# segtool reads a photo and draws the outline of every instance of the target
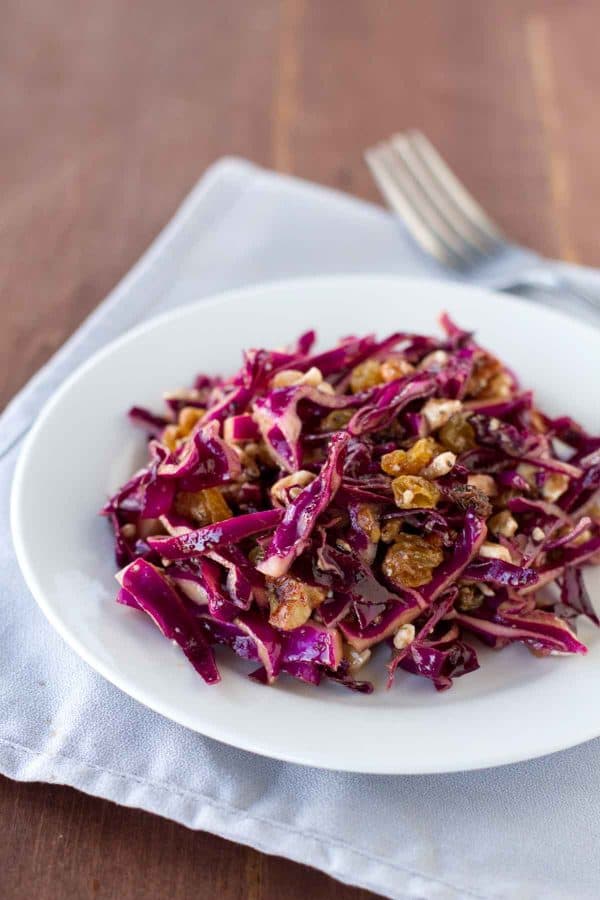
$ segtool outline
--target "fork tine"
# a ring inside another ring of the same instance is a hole
[[[408,134],[397,134],[389,141],[400,155],[425,194],[460,240],[464,242],[472,256],[489,255],[497,248],[497,242],[484,233],[467,217],[446,188],[445,183],[440,181],[435,172],[431,170],[421,155],[418,144],[415,146]]]
[[[409,171],[402,158],[390,144],[383,143],[367,151],[365,155],[368,164],[387,202],[404,220],[407,226],[419,244],[442,263],[453,268],[461,268],[472,261],[469,251],[465,244],[450,228],[431,203]]]
[[[417,150],[430,171],[444,187],[464,216],[485,235],[494,242],[505,242],[506,239],[501,230],[486,213],[455,175],[423,133],[417,130],[410,130],[407,134],[412,145]]]
[[[379,145],[366,151],[365,160],[381,192],[388,204],[403,220],[416,242],[443,265],[455,266],[456,262],[443,243],[430,231],[397,184],[395,179],[391,173],[389,164],[382,153],[383,148]]]

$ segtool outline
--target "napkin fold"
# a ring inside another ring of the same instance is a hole
[[[264,171],[242,160],[226,159],[214,165],[194,188],[173,219],[122,282],[9,405],[0,420],[0,772],[14,779],[63,783],[124,805],[139,807],[244,844],[320,868],[337,879],[394,898],[422,898],[426,900],[596,898],[600,895],[600,740],[529,763],[470,773],[407,777],[367,776],[323,771],[270,760],[228,747],[178,726],[135,702],[89,668],[53,631],[29,594],[16,564],[9,533],[9,492],[16,459],[25,433],[53,390],[91,353],[139,321],[227,288],[289,276],[357,272],[446,275],[415,248],[398,221],[381,209],[327,189]],[[600,291],[599,273],[572,269],[572,274]],[[591,314],[570,300],[569,310],[586,316]]]

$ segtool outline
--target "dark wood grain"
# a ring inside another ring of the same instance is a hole
[[[599,266],[596,220],[600,201],[600,127],[596,97],[600,76],[597,42],[600,8],[596,0],[460,0],[218,0],[146,0],[142,5],[119,0],[85,3],[74,0],[3,0],[0,49],[0,403],[4,403],[51,354],[130,267],[211,160],[231,152],[374,200],[378,197],[360,157],[362,148],[395,130],[414,125],[424,129],[508,232],[539,250]],[[19,785],[0,779],[0,895],[7,900],[205,898],[268,900],[368,896],[303,867],[258,853],[135,810],[124,809],[57,786]]]

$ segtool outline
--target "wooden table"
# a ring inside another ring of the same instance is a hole
[[[135,261],[209,163],[223,154],[234,154],[375,200],[377,195],[361,160],[361,149],[397,129],[417,125],[431,137],[484,203],[515,237],[545,253],[600,265],[596,226],[600,202],[600,125],[596,93],[600,78],[600,57],[597,52],[600,8],[595,0],[456,0],[147,0],[142,4],[113,0],[82,3],[78,0],[4,0],[0,38],[0,402],[4,402],[46,360]],[[0,780],[0,894],[5,900],[106,898],[290,900],[294,898],[367,898],[368,893],[344,887],[312,870],[198,833],[139,811],[121,808],[58,786],[16,784]]]

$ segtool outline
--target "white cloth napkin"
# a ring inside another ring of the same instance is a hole
[[[380,209],[325,189],[265,172],[240,160],[223,160],[209,170],[147,253],[101,306],[7,408],[0,422],[0,770],[11,778],[64,783],[122,804],[143,808],[197,828],[314,866],[341,880],[395,898],[458,900],[465,898],[597,898],[600,894],[600,740],[537,761],[475,773],[414,777],[379,777],[327,772],[264,759],[199,736],[142,707],[91,670],[53,632],[26,589],[11,548],[8,517],[10,483],[22,437],[52,391],[76,365],[102,345],[142,319],[232,286],[289,276],[356,271],[436,274],[393,218]],[[598,275],[578,272],[599,289]]]

